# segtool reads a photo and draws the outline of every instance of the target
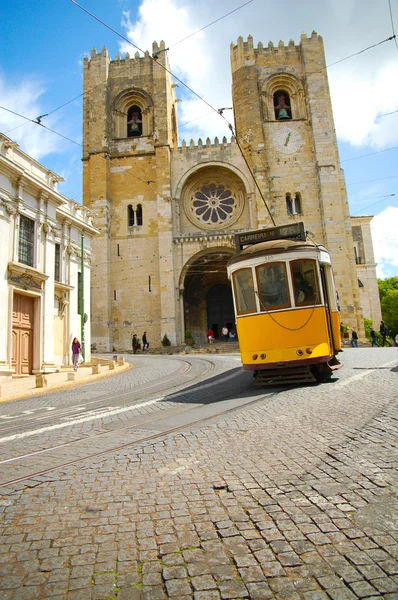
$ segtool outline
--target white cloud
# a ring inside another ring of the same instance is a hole
[[[381,9],[371,0],[327,0],[315,9],[312,0],[303,0],[299,3],[287,1],[286,8],[290,18],[284,19],[284,10],[274,11],[267,0],[255,1],[180,44],[176,43],[237,7],[240,3],[221,0],[215,5],[212,0],[142,0],[137,21],[133,23],[126,13],[123,25],[127,32],[127,37],[142,49],[151,51],[153,41],[164,40],[168,47],[171,70],[216,109],[231,105],[231,79],[229,59],[229,46],[240,34],[246,39],[249,33],[253,35],[255,45],[260,41],[266,44],[269,36],[275,44],[280,38],[287,44],[291,36],[297,44],[302,30],[310,34],[314,28],[323,36],[328,64],[376,44],[375,48],[328,69],[336,127],[339,138],[356,146],[371,146],[380,149],[395,145],[398,141],[398,114],[379,119],[378,115],[398,109],[398,68],[391,57],[392,41],[377,46],[378,42],[386,38],[386,21],[380,15]],[[216,115],[207,115],[210,109],[189,93],[180,86],[178,92],[183,101],[179,106],[180,122],[193,121],[180,130],[180,138],[216,136],[230,135],[226,123]],[[134,53],[132,46],[123,42],[120,46],[122,52]],[[232,123],[232,112],[224,114]]]
[[[216,109],[231,105],[231,79],[229,63],[229,43],[223,38],[216,38],[203,32],[198,33],[180,44],[178,43],[212,19],[212,13],[200,14],[205,23],[199,25],[195,20],[195,11],[186,3],[182,9],[175,0],[143,0],[139,10],[139,19],[133,24],[129,15],[125,12],[123,24],[126,29],[127,37],[138,47],[152,51],[152,42],[164,40],[169,49],[168,53],[171,71],[210,105],[210,107],[178,82],[177,96],[183,101],[178,105],[180,124],[189,122],[189,127],[181,127],[180,137],[188,140],[191,136],[195,139],[201,136],[231,136],[227,124],[216,112],[211,113],[212,107]],[[134,53],[134,48],[125,42],[120,44],[120,52]],[[232,120],[232,110],[226,116]],[[168,39],[164,39],[166,31]],[[222,47],[222,53],[217,49]]]
[[[383,278],[396,276],[398,269],[398,231],[397,227],[398,219],[398,207],[394,207],[390,206],[374,217],[371,222],[371,226],[375,258],[377,265],[377,274],[378,278]]]
[[[61,153],[65,150],[59,136],[10,112],[0,109],[0,130],[12,139],[20,144],[22,150],[39,161],[44,157],[55,152]],[[30,78],[20,79],[14,84],[0,74],[0,96],[2,106],[30,119],[35,119],[45,112],[39,99],[47,92],[41,82]],[[60,130],[55,119],[49,117],[44,121],[46,126],[58,131]]]
[[[386,148],[398,144],[398,113],[380,118],[379,115],[398,110],[398,65],[388,64],[375,73],[365,73],[363,69],[356,71],[350,68],[339,69],[339,72],[329,74],[335,122],[339,138],[356,146],[372,146],[378,149]]]

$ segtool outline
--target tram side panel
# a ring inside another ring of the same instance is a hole
[[[296,366],[329,361],[334,353],[331,343],[325,307],[321,306],[303,309],[243,316],[237,318],[237,329],[239,337],[241,357],[244,368],[256,370],[278,366],[282,363],[286,366]]]

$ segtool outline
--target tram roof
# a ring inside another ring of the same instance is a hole
[[[326,252],[325,248],[310,241],[298,241],[286,239],[281,239],[279,240],[273,240],[251,245],[244,249],[231,259],[227,264],[230,265],[245,259],[263,255],[264,254],[278,254],[293,251],[301,251],[312,250],[317,251],[322,250]]]

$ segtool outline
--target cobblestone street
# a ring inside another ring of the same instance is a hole
[[[255,404],[157,441],[136,446],[37,478],[2,497],[0,595],[2,599],[132,600],[189,599],[197,600],[286,598],[307,600],[366,598],[398,599],[398,421],[396,349],[382,349],[385,359],[383,367],[353,366],[349,376],[325,385],[292,389],[266,397]],[[357,352],[369,357],[372,349],[346,351],[347,360]]]

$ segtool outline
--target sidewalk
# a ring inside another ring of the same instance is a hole
[[[115,370],[109,369],[108,360],[100,360],[98,374],[92,374],[92,364],[88,365],[80,366],[75,374],[75,380],[68,381],[68,374],[74,373],[72,366],[63,368],[57,373],[46,374],[47,386],[40,388],[36,388],[36,375],[31,375],[15,377],[8,381],[4,382],[0,382],[0,403],[6,402],[19,399],[50,392],[61,388],[75,386],[83,383],[85,384],[98,381],[100,379],[118,374],[133,367],[134,366],[126,362],[123,366],[119,366],[116,361]]]

